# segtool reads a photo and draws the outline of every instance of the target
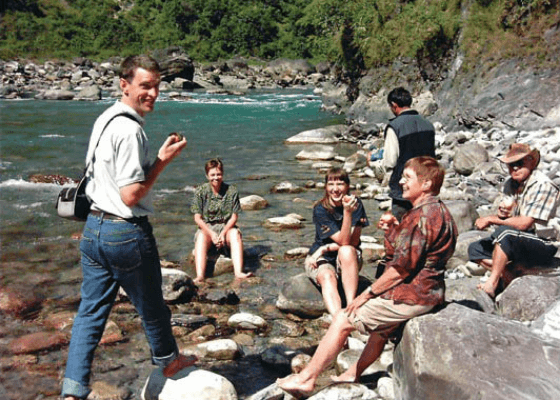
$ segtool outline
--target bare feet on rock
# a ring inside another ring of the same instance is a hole
[[[299,375],[290,375],[281,379],[277,379],[276,383],[282,390],[288,393],[292,396],[298,399],[309,397],[313,390],[314,386],[312,382],[306,381],[308,382],[301,381]]]
[[[478,284],[476,288],[483,291],[486,293],[493,299],[495,298],[495,294],[498,284],[498,282],[492,282],[489,278],[486,282]]]
[[[185,368],[189,367],[195,364],[198,359],[195,355],[191,355],[187,356],[179,354],[172,362],[163,369],[163,374],[167,379],[172,377],[181,370]]]
[[[251,272],[247,272],[249,273],[242,273],[234,276],[236,280],[241,280],[249,278],[254,276],[255,275]]]
[[[357,382],[356,377],[352,375],[345,372],[345,373],[342,374],[338,376],[330,376],[330,378],[333,382],[340,383],[353,383]]]

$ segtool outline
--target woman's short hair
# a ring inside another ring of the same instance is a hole
[[[220,158],[209,159],[205,164],[205,173],[208,174],[209,170],[214,168],[218,168],[222,173],[224,172],[224,168],[223,163]]]
[[[341,168],[331,168],[327,173],[325,176],[325,184],[329,181],[342,181],[349,185],[350,185],[350,181],[349,176],[347,172]]]
[[[404,169],[409,168],[413,170],[421,181],[429,180],[432,182],[431,193],[435,195],[439,195],[445,176],[445,170],[437,160],[428,156],[420,156],[408,160],[405,164]]]
[[[145,55],[136,55],[134,56],[130,56],[124,59],[121,64],[119,73],[119,77],[126,80],[130,83],[134,78],[137,69],[141,68],[151,72],[159,74],[160,72],[160,67],[157,61],[153,58],[149,56]]]

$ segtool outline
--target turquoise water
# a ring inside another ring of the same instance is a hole
[[[296,161],[295,156],[302,147],[283,145],[285,139],[305,130],[341,123],[342,118],[320,111],[321,100],[310,91],[282,91],[254,92],[244,96],[225,96],[202,93],[189,93],[190,99],[185,101],[168,100],[163,93],[153,113],[147,116],[146,130],[150,138],[151,154],[155,156],[160,145],[170,132],[179,131],[187,137],[188,147],[164,172],[155,186],[156,200],[156,212],[154,224],[162,258],[183,259],[191,249],[192,238],[195,228],[188,208],[193,187],[205,181],[203,165],[208,158],[219,156],[225,162],[225,181],[237,184],[242,196],[257,194],[267,198],[272,206],[264,212],[244,213],[241,223],[245,235],[262,238],[263,234],[261,223],[265,218],[282,215],[293,210],[292,202],[284,197],[269,195],[269,188],[285,179],[300,185],[309,179],[317,179],[317,173],[306,164]],[[91,128],[98,115],[115,100],[92,102],[22,100],[18,101],[0,101],[0,217],[2,221],[1,235],[3,251],[70,239],[70,234],[81,231],[81,223],[63,220],[57,216],[53,205],[60,187],[53,184],[34,184],[29,182],[29,176],[35,174],[59,174],[77,178],[83,169],[84,159]],[[321,196],[316,192],[302,195],[314,200]]]

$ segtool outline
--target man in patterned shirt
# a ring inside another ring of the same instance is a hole
[[[554,227],[548,225],[549,220],[555,216],[559,198],[559,188],[543,173],[536,169],[540,160],[540,152],[536,149],[531,149],[529,145],[515,142],[510,147],[506,155],[498,159],[507,165],[511,176],[505,183],[504,194],[513,197],[517,203],[516,211],[510,218],[502,219],[497,214],[476,219],[475,226],[481,230],[493,225],[498,226],[489,237],[472,243],[468,251],[470,260],[476,262],[492,272],[489,279],[477,287],[493,298],[501,282],[504,289],[514,276],[512,270],[515,265],[541,265],[550,263],[557,250],[552,241],[557,239],[557,233]]]
[[[344,346],[349,335],[356,329],[363,334],[369,334],[369,340],[358,361],[339,377],[332,377],[336,381],[357,381],[364,370],[378,358],[389,338],[399,326],[411,318],[430,312],[434,307],[443,303],[445,290],[444,276],[445,266],[455,249],[457,234],[457,228],[448,209],[437,197],[444,179],[445,171],[433,157],[422,156],[407,160],[400,182],[403,189],[403,197],[412,203],[413,208],[405,213],[400,224],[394,224],[385,233],[387,260],[385,271],[377,280],[349,304],[347,308],[337,312],[327,332],[321,341],[311,361],[300,373],[276,381],[280,388],[296,397],[310,394],[320,373],[329,365]]]

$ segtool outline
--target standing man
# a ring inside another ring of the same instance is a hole
[[[402,196],[402,189],[399,184],[406,162],[413,157],[424,156],[435,157],[435,130],[433,125],[416,111],[410,108],[412,101],[412,96],[407,90],[401,87],[397,87],[390,92],[387,99],[390,109],[395,116],[386,127],[384,135],[385,140],[382,164],[385,174],[384,182],[388,182],[390,190],[389,195],[392,199],[392,213],[399,222],[405,212],[412,208],[412,204]]]
[[[540,160],[540,152],[536,149],[531,149],[529,145],[520,143],[513,143],[506,154],[498,160],[507,165],[510,177],[506,182],[503,190],[505,195],[511,196],[515,199],[517,206],[513,215],[507,218],[501,218],[498,214],[480,218],[475,221],[476,228],[481,230],[493,225],[497,226],[496,230],[487,238],[471,243],[468,250],[470,260],[479,264],[492,272],[489,279],[478,287],[494,299],[501,279],[505,287],[514,277],[511,270],[516,262],[525,265],[549,264],[557,251],[553,241],[557,240],[558,231],[547,223],[555,217],[559,199],[559,188],[543,173],[536,169]]]
[[[148,157],[148,139],[142,127],[145,115],[153,110],[159,93],[160,69],[156,61],[149,56],[133,56],[125,59],[121,65],[120,80],[122,98],[102,114],[95,123],[90,140],[86,162],[92,164],[87,173],[89,177],[86,193],[93,203],[85,225],[80,246],[83,277],[80,306],[73,325],[62,395],[66,399],[85,399],[90,392],[89,381],[94,352],[102,336],[107,319],[120,286],[124,289],[141,317],[151,350],[153,363],[162,368],[164,376],[169,377],[196,361],[195,357],[188,358],[180,354],[171,330],[170,312],[164,301],[161,288],[162,280],[159,256],[148,218],[153,212],[151,189],[162,171],[187,145],[186,139],[171,135],[160,148],[155,162],[151,163]]]

